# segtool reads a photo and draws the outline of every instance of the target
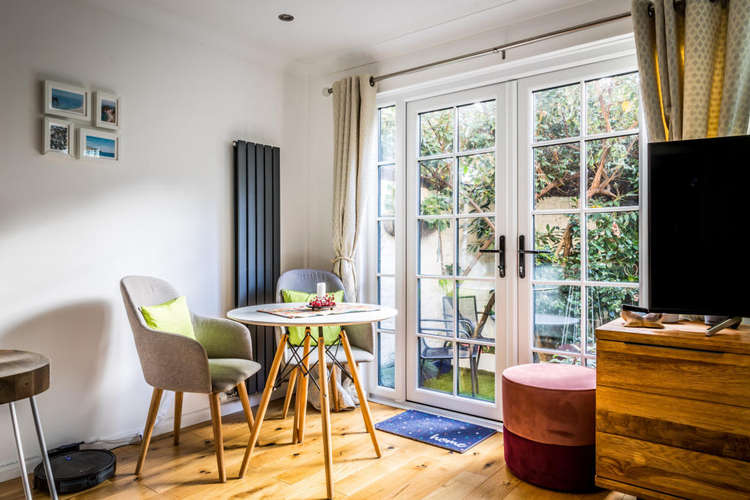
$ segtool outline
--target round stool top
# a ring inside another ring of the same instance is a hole
[[[505,369],[502,374],[504,378],[516,384],[544,389],[566,391],[573,391],[596,390],[596,374],[595,370],[581,366],[552,363],[535,363],[519,365]]]
[[[30,397],[45,391],[49,386],[49,359],[39,354],[26,351],[0,349],[0,404],[7,403]]]

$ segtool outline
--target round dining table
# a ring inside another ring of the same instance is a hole
[[[323,333],[323,326],[342,326],[334,345],[340,343],[345,353],[351,377],[356,389],[365,426],[370,436],[378,459],[381,454],[365,392],[362,387],[345,328],[349,325],[375,323],[395,317],[398,313],[396,309],[378,305],[349,303],[341,304],[341,309],[368,309],[350,312],[322,311],[317,316],[309,312],[296,315],[304,317],[290,317],[284,309],[292,309],[295,313],[305,308],[305,303],[280,303],[249,306],[230,310],[227,314],[228,318],[247,325],[277,327],[302,327],[306,329],[302,340],[303,356],[297,359],[299,374],[294,427],[296,440],[302,441],[307,399],[307,381],[312,368],[308,366],[312,339],[312,329],[317,327],[317,360],[320,385],[320,407],[327,494],[328,498],[333,498],[332,457],[330,406],[327,379],[327,363],[319,361],[328,359],[334,365],[338,363],[325,344]],[[240,470],[239,478],[245,475],[256,444],[289,338],[287,328],[282,328],[282,334],[270,368],[253,427]],[[288,344],[292,349],[298,349],[299,345]]]

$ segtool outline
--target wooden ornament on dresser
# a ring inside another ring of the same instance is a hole
[[[642,498],[745,499],[750,498],[750,328],[724,329],[713,337],[705,337],[705,324],[694,322],[666,325],[663,329],[627,328],[621,320],[616,320],[597,329],[596,454],[596,485],[632,494]]]

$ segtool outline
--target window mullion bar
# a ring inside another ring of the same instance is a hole
[[[579,152],[580,170],[579,183],[581,191],[581,196],[579,205],[581,221],[581,280],[583,284],[580,291],[581,316],[580,321],[580,353],[584,354],[586,346],[588,311],[588,288],[585,284],[588,274],[587,226],[587,222],[586,209],[588,202],[586,195],[587,191],[586,152],[585,148],[587,127],[587,115],[586,94],[585,89],[586,85],[585,81],[581,81],[580,85],[581,99],[581,134]]]

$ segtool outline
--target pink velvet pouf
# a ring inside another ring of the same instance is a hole
[[[594,370],[578,366],[547,363],[517,365],[503,371],[502,388],[505,462],[513,474],[530,483],[546,488],[560,491],[581,492],[594,490],[595,458],[595,397],[596,375]]]

